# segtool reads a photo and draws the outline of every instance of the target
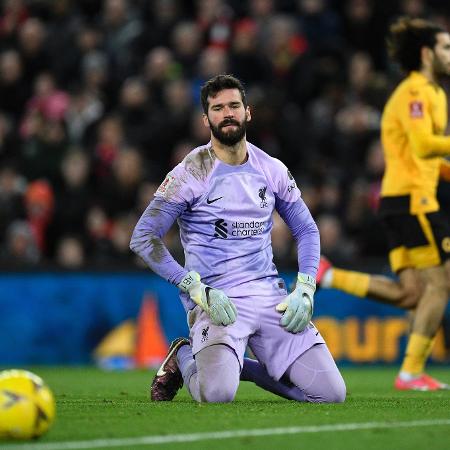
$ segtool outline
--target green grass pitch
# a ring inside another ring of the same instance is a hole
[[[428,449],[437,450],[450,449],[450,391],[430,392],[395,392],[392,386],[396,368],[346,368],[342,371],[347,384],[348,396],[345,403],[336,405],[304,404],[285,400],[266,392],[247,382],[241,383],[235,402],[228,404],[198,404],[192,401],[184,388],[172,402],[152,403],[148,400],[148,388],[154,372],[144,371],[104,372],[94,368],[65,368],[30,368],[49,384],[57,398],[57,419],[48,434],[36,441],[23,443],[0,442],[0,449],[48,450],[88,448],[153,449],[284,449],[330,450],[339,449]],[[434,368],[429,374],[450,382],[450,370],[446,368]],[[230,433],[204,437],[198,433],[228,432]],[[195,440],[175,436],[195,433]],[[165,436],[166,442],[158,443],[154,436]],[[279,428],[294,427],[289,435]],[[235,430],[243,430],[238,437]],[[253,437],[250,430],[258,430]]]

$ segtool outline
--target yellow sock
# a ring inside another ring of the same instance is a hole
[[[426,350],[426,360],[430,356],[434,346],[436,339],[436,337],[432,337],[434,338],[431,338],[428,346]]]
[[[334,268],[332,270],[332,278],[331,287],[359,297],[364,297],[367,295],[369,286],[370,274]]]
[[[412,333],[409,338],[403,363],[401,368],[401,372],[406,372],[413,375],[418,375],[422,373],[424,369],[425,363],[430,353],[433,342],[433,338],[413,333]]]

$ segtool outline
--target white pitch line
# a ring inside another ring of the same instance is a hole
[[[249,429],[183,434],[148,436],[124,438],[106,439],[99,439],[87,441],[69,441],[63,442],[45,443],[10,445],[2,446],[2,450],[70,450],[91,449],[113,447],[119,447],[126,448],[130,446],[151,445],[174,443],[180,443],[210,440],[216,440],[247,437],[257,437],[275,435],[330,432],[337,431],[349,431],[375,429],[384,429],[433,426],[450,425],[450,419],[436,419],[434,420],[422,420],[395,422],[378,422],[356,423],[321,425],[285,427],[262,429]]]

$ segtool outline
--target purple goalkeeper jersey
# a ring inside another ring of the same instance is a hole
[[[275,209],[288,225],[297,244],[299,271],[315,277],[320,257],[320,246],[318,229],[308,209],[302,199],[294,179],[285,165],[247,141],[248,160],[242,165],[228,165],[217,158],[210,144],[195,149],[167,175],[155,194],[155,198],[146,209],[136,226],[129,247],[142,257],[153,271],[174,284],[178,284],[188,271],[194,270],[200,273],[203,283],[222,290],[230,297],[239,297],[249,295],[269,295],[266,282],[273,283],[278,280],[278,272],[274,264],[271,244],[272,214]],[[173,258],[163,243],[162,237],[177,219],[185,255],[185,268],[181,267]],[[181,296],[186,309],[192,308],[194,304],[187,296]]]

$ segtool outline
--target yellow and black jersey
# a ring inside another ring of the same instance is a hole
[[[388,214],[408,213],[413,214],[434,212],[439,210],[439,206],[436,196],[438,182],[443,169],[443,156],[450,155],[450,136],[443,136],[447,123],[447,102],[445,93],[441,87],[431,82],[424,76],[417,72],[412,72],[395,90],[388,101],[383,112],[381,127],[382,133],[382,140],[386,164],[382,185],[380,211],[382,215]]]

